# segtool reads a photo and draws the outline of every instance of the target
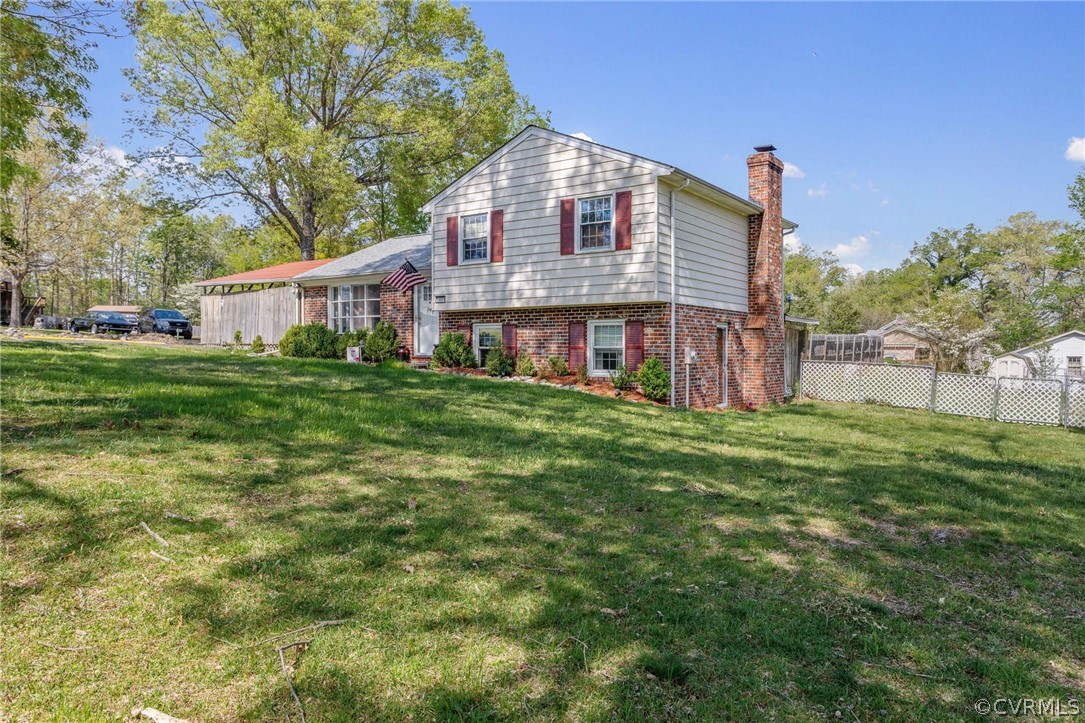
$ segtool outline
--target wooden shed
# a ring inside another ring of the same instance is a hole
[[[298,275],[328,263],[334,258],[308,261],[292,262],[198,282],[197,286],[201,288],[201,343],[215,345],[233,343],[236,332],[240,331],[243,344],[250,344],[258,334],[266,344],[277,344],[287,329],[301,318],[301,291],[293,279]]]

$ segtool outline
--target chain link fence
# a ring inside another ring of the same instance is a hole
[[[929,366],[803,360],[801,365],[800,396],[826,401],[871,402],[900,407],[926,409],[932,412],[976,417],[1015,423],[1085,427],[1085,380],[994,378],[985,376],[940,372]]]

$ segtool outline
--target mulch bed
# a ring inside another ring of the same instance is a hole
[[[515,377],[493,378],[499,380],[542,385],[574,390],[605,397],[615,397],[634,402],[662,406],[667,405],[650,400],[637,390],[627,390],[617,393],[612,383],[598,380],[590,380],[585,384],[578,384],[575,373],[562,376],[530,377]],[[458,368],[454,369],[430,369],[428,370],[452,375],[482,377],[490,378],[485,369],[477,368]]]

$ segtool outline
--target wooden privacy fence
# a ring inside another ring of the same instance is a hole
[[[925,366],[802,360],[799,396],[827,401],[872,402],[910,408],[927,409],[932,412],[977,417],[1006,422],[1085,427],[1085,380],[1067,379],[1032,379],[1002,378],[935,371],[933,366]]]
[[[295,291],[290,285],[223,294],[207,294],[201,297],[201,342],[205,344],[233,343],[235,331],[240,331],[243,343],[250,344],[256,335],[260,335],[265,344],[277,344],[287,329],[295,322]]]

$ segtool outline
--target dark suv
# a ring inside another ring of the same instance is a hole
[[[186,339],[193,339],[193,329],[191,324],[178,310],[160,309],[154,309],[146,311],[140,319],[139,326],[140,330],[146,333],[158,333],[182,336]]]
[[[89,311],[83,315],[72,319],[68,329],[73,333],[77,333],[81,330],[88,330],[95,334],[102,332],[112,332],[131,333],[136,330],[136,323],[120,313],[100,311]]]

